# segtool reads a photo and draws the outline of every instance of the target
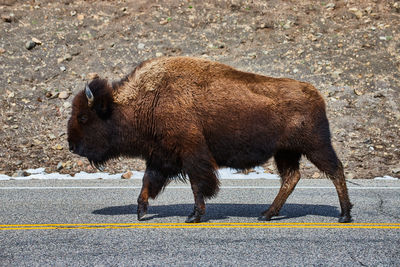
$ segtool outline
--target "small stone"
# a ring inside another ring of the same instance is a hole
[[[65,91],[63,91],[59,93],[58,98],[61,99],[67,99],[69,96],[69,92]]]
[[[396,12],[399,12],[400,14],[400,2],[395,2],[394,4],[393,2],[393,6],[392,4],[393,8],[395,8]]]
[[[274,28],[274,23],[272,20],[267,22],[262,23],[257,27],[260,29],[265,29],[270,28],[270,29]]]
[[[80,167],[84,165],[84,162],[81,160],[79,160],[76,162],[79,167],[80,165]]]
[[[379,39],[383,41],[388,41],[392,39],[394,37],[390,36],[380,36]]]
[[[156,55],[156,57],[162,57],[163,55],[163,53],[159,52],[157,52]]]
[[[40,45],[42,45],[42,43],[39,39],[35,38],[32,38],[32,40],[35,44]]]
[[[78,20],[82,21],[84,18],[84,14],[78,14],[77,17]]]
[[[58,145],[53,146],[53,149],[56,150],[62,150],[63,148],[60,144],[56,144]]]
[[[316,179],[319,178],[321,177],[319,176],[321,176],[319,172],[314,172],[314,175],[313,173],[312,178]]]
[[[89,79],[92,80],[100,77],[99,76],[97,73],[89,73],[85,76]]]
[[[4,22],[10,23],[14,21],[15,21],[15,15],[12,13],[8,15],[2,15],[1,18]]]
[[[144,49],[145,45],[146,44],[140,43],[139,43],[137,47],[137,48],[141,50]]]
[[[6,52],[6,50],[2,48],[0,48],[0,55]]]
[[[162,20],[158,23],[161,25],[166,25],[168,23],[168,19],[163,19],[165,20]]]
[[[52,140],[56,139],[56,136],[53,134],[49,134],[48,136],[50,140]]]
[[[60,70],[64,72],[65,70],[66,72],[66,67],[64,66],[60,66]]]
[[[362,18],[363,14],[364,13],[360,10],[356,8],[350,8],[349,11],[353,13],[358,19]]]
[[[400,167],[398,168],[396,168],[392,169],[392,173],[397,174],[399,174],[400,172]]]
[[[64,168],[69,169],[71,168],[72,164],[72,162],[70,161],[68,161],[64,163],[63,166]]]
[[[354,179],[355,175],[354,173],[348,173],[347,175],[346,173],[346,178],[349,179]]]
[[[71,54],[66,54],[64,57],[60,58],[57,59],[57,63],[59,64],[65,61],[71,61],[73,57]]]
[[[1,19],[5,22],[11,23],[12,22],[11,18],[7,15],[3,15],[2,14]]]
[[[59,170],[63,169],[64,165],[63,167],[63,162],[59,162],[57,165],[57,170]]]
[[[130,179],[132,177],[133,173],[130,171],[128,171],[120,176],[122,177],[120,178],[125,179]]]
[[[325,7],[330,10],[331,10],[335,8],[335,4],[333,3],[328,3]]]
[[[355,88],[354,91],[354,93],[358,96],[364,95],[363,94],[363,92]]]
[[[54,91],[47,91],[46,93],[46,97],[52,99],[57,98],[59,94],[58,92]]]
[[[71,54],[67,54],[62,58],[66,61],[71,61],[72,59],[72,55]]]
[[[317,41],[318,40],[317,36],[313,35],[314,34],[309,34],[308,36],[308,40],[309,39],[312,41]]]
[[[33,140],[33,141],[35,145],[40,146],[43,144],[42,142],[36,139]]]
[[[272,172],[276,169],[275,168],[274,164],[271,163],[266,166],[267,172]]]
[[[26,49],[30,50],[34,48],[36,45],[37,44],[33,41],[31,40],[27,42],[26,43],[25,45]]]
[[[67,109],[71,107],[73,105],[69,102],[65,102],[63,105],[64,108]]]
[[[74,16],[78,13],[74,10],[70,12],[71,16]]]
[[[342,71],[340,70],[336,70],[332,72],[331,75],[332,78],[336,79],[340,78],[340,74],[342,74]]]
[[[289,19],[283,26],[284,29],[290,29],[292,24],[292,23]]]
[[[256,59],[257,53],[255,52],[251,52],[253,53],[249,53],[248,56],[249,57],[254,59],[255,57]]]
[[[14,173],[13,177],[26,177],[30,175],[30,173],[22,170],[17,170],[16,173]]]

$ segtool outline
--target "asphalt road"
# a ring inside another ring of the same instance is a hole
[[[354,204],[353,212],[354,224],[337,224],[339,212],[337,195],[330,180],[302,180],[286,203],[279,218],[268,223],[257,221],[258,216],[272,201],[278,190],[279,180],[223,180],[221,190],[217,198],[208,201],[207,213],[202,224],[182,224],[193,207],[192,195],[188,185],[173,182],[157,199],[150,202],[148,220],[138,223],[135,212],[140,185],[139,180],[56,180],[0,181],[0,266],[104,266],[123,265],[158,266],[162,265],[195,266],[360,266],[400,266],[400,181],[352,180],[348,183],[351,199]]]

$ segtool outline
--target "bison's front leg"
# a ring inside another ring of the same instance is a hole
[[[139,196],[137,201],[138,203],[137,212],[138,220],[141,220],[147,214],[148,204],[148,198],[155,198],[163,187],[167,179],[158,171],[147,168],[143,177],[142,188]]]

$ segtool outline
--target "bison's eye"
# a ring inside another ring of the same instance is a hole
[[[83,114],[77,116],[79,117],[77,118],[79,122],[83,124],[87,122],[88,120],[88,119],[87,115]]]

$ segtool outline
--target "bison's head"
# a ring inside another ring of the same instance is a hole
[[[73,100],[72,113],[68,123],[68,141],[70,151],[77,154],[88,158],[88,160],[98,168],[106,161],[113,157],[112,141],[113,131],[113,124],[112,120],[113,108],[113,102],[112,89],[106,80],[96,79],[85,86],[85,89],[78,93]]]

